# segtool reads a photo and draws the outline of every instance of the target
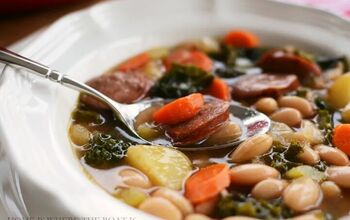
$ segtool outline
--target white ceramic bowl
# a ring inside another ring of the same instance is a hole
[[[209,35],[221,35],[233,28],[246,28],[258,34],[264,44],[273,45],[293,44],[309,50],[324,53],[350,55],[350,24],[336,16],[322,11],[270,1],[256,0],[131,0],[107,2],[78,13],[67,16],[55,23],[21,53],[81,80],[85,80],[98,75],[123,59],[153,46],[174,44],[183,40]],[[2,148],[20,176],[21,190],[30,215],[35,216],[119,216],[134,217],[138,219],[150,219],[154,218],[118,201],[92,182],[87,179],[70,146],[67,136],[67,129],[71,112],[77,99],[77,93],[45,80],[36,78],[26,72],[7,68],[0,87],[0,106],[1,140]]]

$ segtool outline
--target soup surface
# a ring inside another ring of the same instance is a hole
[[[86,94],[81,94],[77,106],[73,112],[69,133],[70,139],[80,161],[89,178],[118,199],[136,208],[164,219],[185,220],[227,219],[291,219],[336,219],[347,216],[350,210],[350,76],[347,58],[341,55],[333,57],[322,54],[316,54],[288,45],[273,48],[263,44],[255,34],[243,30],[232,30],[224,36],[216,38],[208,37],[181,43],[172,47],[155,48],[134,56],[86,83],[118,102],[129,103],[155,98],[167,100],[164,105],[153,106],[141,112],[135,119],[134,126],[140,136],[157,144],[151,146],[132,136],[105,104]],[[232,103],[253,108],[267,115],[273,121],[268,133],[251,137],[238,145],[216,150],[199,150],[204,146],[226,144],[240,137],[244,131],[234,112],[229,112],[229,107]],[[198,151],[181,151],[176,148],[197,147]]]

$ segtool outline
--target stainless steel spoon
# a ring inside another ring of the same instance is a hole
[[[134,136],[147,144],[152,144],[152,142],[146,140],[139,136],[134,127],[135,118],[142,111],[154,105],[164,104],[166,100],[160,99],[155,99],[143,101],[132,104],[121,104],[111,99],[100,92],[89,86],[57,71],[53,70],[49,67],[34,61],[3,48],[0,48],[0,61],[10,64],[14,64],[33,71],[37,75],[58,83],[65,86],[93,96],[98,99],[107,104],[116,115],[126,126]],[[247,138],[256,135],[266,133],[270,126],[270,119],[265,115],[250,108],[244,107],[236,103],[231,102],[230,105],[230,111],[234,116],[240,125],[243,132],[241,136],[231,142],[219,145],[195,147],[176,147],[181,150],[200,150],[217,149],[231,146],[235,146]]]

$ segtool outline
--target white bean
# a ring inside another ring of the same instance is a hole
[[[265,97],[258,100],[255,104],[255,108],[259,111],[260,111],[268,115],[272,114],[273,112],[277,111],[278,107],[277,101],[274,99],[269,97]]]
[[[338,186],[345,188],[350,188],[350,167],[348,166],[335,166],[333,167],[328,167],[326,171],[327,179],[328,180],[335,182]]]
[[[276,198],[280,197],[283,191],[287,185],[288,185],[286,181],[277,179],[266,179],[256,184],[252,190],[251,194],[252,194],[253,197],[263,199],[267,199],[267,200]]]
[[[157,197],[161,197],[166,199],[173,203],[182,213],[185,216],[191,213],[193,213],[193,208],[191,203],[183,196],[176,191],[166,188],[161,188],[152,193],[152,196]]]
[[[314,111],[312,106],[310,102],[303,98],[295,96],[284,96],[278,99],[278,103],[280,107],[287,107],[296,109],[304,116],[302,117],[308,118],[314,115]]]
[[[287,108],[283,108],[277,111],[271,115],[270,116],[271,119],[277,122],[281,122],[286,124],[289,126],[296,126],[300,124],[302,120],[302,116],[300,112],[297,110],[293,108],[291,108],[285,107]]]
[[[314,149],[319,153],[320,157],[328,163],[332,165],[341,166],[345,166],[349,164],[349,159],[347,155],[342,151],[336,148],[327,146],[325,145],[316,145]]]
[[[284,202],[288,207],[297,212],[302,212],[307,211],[316,207],[320,204],[322,197],[322,192],[319,185],[309,177],[302,177],[295,180],[290,184],[286,188],[283,193],[283,198]]]
[[[137,187],[147,189],[145,188],[150,188],[152,185],[147,176],[144,175],[144,174],[137,170],[132,168],[127,168],[122,170],[118,173],[121,178],[123,183],[129,186]]]
[[[150,197],[140,204],[139,209],[145,212],[167,220],[182,220],[183,217],[181,211],[174,205],[168,200],[160,197]]]
[[[241,165],[234,167],[230,170],[231,182],[231,183],[239,185],[243,185],[252,186],[261,181],[270,178],[277,178],[281,175],[280,174],[277,170],[269,166],[261,164],[243,164],[245,165]]]
[[[304,163],[309,165],[313,165],[317,164],[320,160],[320,156],[319,156],[318,152],[314,151],[310,146],[306,145],[304,147],[303,145],[303,150],[299,155],[298,153],[298,158]]]
[[[207,201],[201,203],[195,206],[195,213],[198,213],[209,216],[210,215],[211,215],[214,210],[218,199],[216,198],[212,199],[211,199]]]
[[[249,138],[240,144],[234,151],[231,155],[231,158],[234,163],[240,163],[248,161],[254,158],[255,157],[265,153],[266,152],[271,148],[273,140],[270,136],[266,134],[261,134],[263,135],[252,136],[254,137]]]
[[[341,195],[341,190],[338,185],[331,181],[324,181],[321,185],[321,187],[323,194],[326,198],[331,198],[340,197]]]
[[[197,213],[195,214],[191,214],[187,216],[186,216],[184,220],[211,220],[211,218],[207,217],[208,216],[201,214],[197,214]]]

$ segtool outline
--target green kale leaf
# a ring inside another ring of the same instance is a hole
[[[267,49],[265,48],[238,48],[226,45],[221,45],[220,50],[217,52],[208,55],[220,65],[216,65],[214,72],[217,75],[224,78],[232,78],[240,76],[245,74],[252,66],[237,66],[235,61],[239,58],[244,58],[249,60],[253,63],[255,63]]]
[[[302,165],[297,156],[299,153],[303,152],[303,150],[299,143],[295,143],[293,142],[288,145],[289,146],[284,146],[278,143],[275,143],[271,150],[267,153],[259,157],[258,156],[258,161],[260,161],[267,165],[271,166],[280,171],[281,174],[283,174],[292,168],[295,167]]]
[[[127,143],[120,139],[114,139],[111,135],[107,134],[96,133],[86,146],[84,147],[86,151],[84,157],[85,162],[90,165],[94,167],[104,168],[105,167],[110,167],[117,164],[126,154],[127,150],[131,143]]]
[[[209,87],[214,77],[212,74],[194,66],[186,66],[175,64],[173,64],[171,69],[167,72],[164,75],[153,87],[151,92],[153,96],[165,98],[177,98],[182,97],[188,95],[192,93],[200,92],[205,89]]]
[[[216,206],[215,211],[215,217],[223,218],[225,217],[237,215],[240,216],[247,216],[262,219],[283,219],[288,218],[293,216],[295,214],[289,208],[283,205],[281,199],[277,199],[269,201],[261,199],[256,199],[247,195],[233,191],[227,194],[228,195],[221,196]]]
[[[331,113],[327,110],[318,110],[318,114],[317,118],[318,124],[319,129],[322,131],[325,137],[325,140],[326,144],[332,144],[332,138],[333,128],[332,117]]]
[[[333,114],[333,110],[330,106],[323,98],[319,97],[317,97],[314,102],[318,109],[317,112],[317,116],[316,120],[317,120],[318,127],[323,133],[325,137],[325,143],[331,145],[332,145],[332,134],[334,125],[332,120]]]

